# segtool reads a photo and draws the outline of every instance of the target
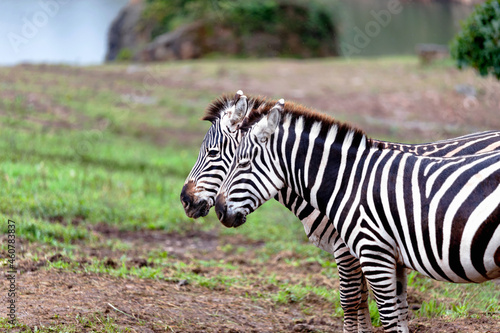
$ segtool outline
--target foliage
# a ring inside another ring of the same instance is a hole
[[[469,18],[463,23],[461,32],[459,32],[451,44],[451,54],[456,60],[459,68],[470,66],[476,69],[482,77],[491,74],[500,80],[500,0],[490,0],[477,6]]]
[[[437,317],[442,315],[446,312],[446,308],[444,304],[440,303],[433,299],[427,302],[423,302],[421,307],[418,311],[419,316],[424,316],[430,318]]]
[[[152,38],[169,31],[174,30],[181,25],[187,23],[192,22],[203,17],[212,16],[217,9],[217,1],[195,0],[146,0],[146,7],[143,13],[142,25],[148,27],[152,34]]]
[[[128,61],[132,60],[133,56],[133,52],[128,48],[122,48],[117,55],[116,59],[119,61]]]
[[[303,0],[259,0],[255,1],[235,0],[148,0],[143,15],[142,27],[148,26],[153,38],[161,34],[175,29],[184,24],[190,23],[200,19],[225,26],[230,28],[236,36],[248,36],[262,32],[278,36],[293,34],[300,36],[300,42],[313,50],[317,49],[324,43],[331,44],[335,37],[335,2],[320,0],[307,1]]]

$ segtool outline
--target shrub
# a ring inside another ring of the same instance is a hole
[[[152,38],[198,20],[209,22],[208,26],[223,26],[229,28],[235,36],[242,37],[262,33],[276,36],[281,40],[288,40],[290,35],[298,36],[298,40],[304,47],[309,49],[312,56],[321,55],[323,49],[331,47],[336,48],[336,34],[334,13],[336,8],[335,1],[321,0],[257,0],[253,1],[243,0],[148,0],[140,27],[151,32]],[[279,52],[283,55],[295,55],[293,50],[289,53]]]
[[[121,61],[128,61],[132,60],[133,56],[133,52],[128,48],[122,48],[118,53],[116,57],[116,60]]]
[[[468,66],[475,68],[481,76],[493,75],[500,80],[500,0],[489,0],[482,4],[477,6],[471,15],[462,25],[462,29],[453,40],[450,47],[452,57],[456,59],[458,68],[462,68]]]

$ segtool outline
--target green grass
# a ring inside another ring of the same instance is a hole
[[[8,332],[11,331],[27,333],[57,333],[61,332],[70,333],[74,333],[81,332],[82,330],[100,333],[134,332],[131,330],[126,328],[124,329],[115,324],[114,320],[112,317],[99,313],[83,316],[77,315],[73,318],[69,318],[67,317],[61,318],[57,315],[53,315],[53,319],[62,319],[64,321],[70,321],[75,323],[73,324],[62,324],[46,326],[42,324],[37,326],[29,326],[16,321],[16,324],[10,324],[6,318],[0,318],[0,329],[4,329]]]
[[[417,315],[431,318],[444,315],[453,318],[460,317],[464,317],[475,314],[493,314],[500,311],[498,286],[493,281],[489,281],[479,284],[456,284],[434,281],[423,276],[416,272],[411,272],[408,277],[408,287],[413,289],[426,295],[431,300],[423,302],[422,307],[417,311]]]
[[[246,224],[236,229],[223,229],[212,211],[207,217],[193,220],[185,216],[179,197],[184,180],[197,158],[199,145],[210,124],[199,120],[209,102],[217,95],[208,88],[196,88],[196,78],[210,79],[228,78],[239,82],[250,74],[265,82],[273,74],[274,61],[234,60],[221,62],[208,60],[201,62],[186,62],[149,66],[153,74],[144,73],[134,76],[125,76],[126,65],[74,68],[62,66],[46,67],[41,66],[0,68],[0,216],[0,220],[16,220],[16,235],[21,241],[35,245],[19,256],[37,262],[61,253],[71,261],[62,260],[48,263],[45,269],[80,273],[89,272],[126,278],[153,279],[172,282],[186,280],[191,284],[211,289],[241,288],[252,299],[267,299],[278,305],[300,305],[305,313],[314,313],[308,301],[316,299],[331,303],[332,316],[342,316],[337,291],[315,283],[310,276],[300,283],[286,281],[266,271],[249,276],[241,272],[246,266],[219,260],[179,259],[161,248],[150,250],[146,256],[149,266],[139,268],[128,265],[127,253],[134,250],[131,245],[116,239],[104,239],[92,230],[98,224],[108,224],[119,230],[162,230],[181,234],[194,231],[214,231],[228,239],[237,236],[263,245],[254,248],[235,244],[221,244],[216,250],[227,255],[245,256],[248,252],[252,266],[271,262],[279,253],[290,253],[283,261],[290,270],[312,262],[318,262],[322,269],[320,275],[333,281],[338,279],[337,267],[331,255],[309,244],[300,222],[278,203],[271,201],[249,216]],[[444,316],[452,318],[485,314],[498,314],[500,291],[494,283],[475,285],[459,285],[433,282],[413,272],[409,277],[409,289],[428,297],[416,315],[424,317]],[[435,71],[445,71],[449,64],[436,64],[431,68],[418,69],[415,58],[395,58],[309,61],[309,66],[328,66],[341,73],[358,71],[360,67],[370,71],[393,65],[411,74],[426,75],[440,88],[439,75],[432,77]],[[114,267],[107,264],[105,258],[92,258],[89,264],[81,265],[74,261],[85,248],[107,249],[123,255]],[[99,332],[114,332],[119,330],[111,319],[96,314],[89,317],[72,318],[80,325]],[[63,330],[60,326],[43,327],[11,326],[1,319],[0,329],[22,329],[28,332],[55,332]],[[379,76],[368,77],[365,89],[386,92],[392,89],[386,82],[380,82]],[[126,94],[153,98],[152,104],[137,104],[123,99]],[[162,85],[164,77],[183,77],[180,86]],[[370,308],[373,324],[380,324],[375,303],[371,299]],[[353,93],[357,88],[342,84],[340,92]],[[201,267],[215,271],[210,274],[198,274],[193,271]],[[403,82],[400,91],[411,91],[415,87]],[[151,78],[161,83],[144,85],[144,78]],[[63,331],[77,331],[77,326],[68,325]],[[7,230],[7,223],[1,223],[0,230],[4,235]],[[296,71],[305,71],[302,63],[298,63]],[[261,285],[270,286],[269,290],[261,290]],[[1,243],[1,249],[6,250],[6,243]]]

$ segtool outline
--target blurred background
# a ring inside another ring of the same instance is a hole
[[[228,23],[226,16],[233,15],[235,20],[228,24],[232,28],[245,26],[252,21],[265,20],[265,10],[259,9],[261,3],[241,5],[249,14],[241,10],[239,18],[237,5],[228,0],[186,1],[130,1],[126,0],[50,1],[7,1],[0,2],[0,33],[6,37],[0,45],[0,65],[15,65],[21,63],[54,63],[76,65],[101,64],[109,53],[108,59],[115,59],[122,50],[121,57],[127,57],[127,53],[136,52],[158,35],[211,15],[215,15],[215,22]],[[308,11],[323,11],[324,19],[330,19],[335,35],[329,35],[332,44],[338,48],[341,43],[351,44],[357,32],[356,27],[363,30],[368,22],[378,18],[383,29],[373,28],[373,33],[377,32],[376,41],[369,43],[354,55],[371,56],[414,54],[416,45],[422,43],[447,44],[459,29],[459,24],[472,10],[471,1],[408,1],[396,6],[397,14],[392,13],[388,16],[375,14],[388,10],[386,0],[366,1],[338,1],[316,0],[306,6]],[[120,20],[114,26],[116,34],[108,45],[108,32],[114,19]],[[254,48],[267,49],[268,53],[273,53],[272,45],[262,43]],[[291,9],[295,1],[281,1]],[[140,31],[141,37],[136,40],[132,37]],[[298,56],[290,50],[288,56]],[[268,2],[268,13],[272,10]],[[317,26],[321,31],[321,22]],[[259,15],[253,18],[251,14]]]
[[[0,331],[19,332],[89,331],[104,332],[214,332],[339,331],[342,325],[338,289],[338,272],[332,256],[309,244],[299,220],[275,202],[269,202],[249,217],[247,223],[237,230],[223,228],[213,212],[195,221],[186,217],[179,199],[180,190],[197,157],[200,144],[210,124],[200,120],[207,106],[221,94],[237,92],[295,101],[363,129],[372,138],[401,142],[428,142],[500,127],[500,36],[500,1],[266,0],[252,1],[206,0],[4,0],[0,2],[0,172],[1,265],[7,266],[7,220],[16,221],[18,311],[15,325],[0,317]],[[454,285],[435,282],[413,272],[409,277],[409,291],[412,314],[411,331],[500,331],[500,286],[496,281],[479,285]],[[379,325],[375,301],[369,300],[373,325]],[[7,297],[2,290],[0,298],[4,304]]]

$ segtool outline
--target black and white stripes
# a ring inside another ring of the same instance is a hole
[[[244,223],[247,215],[276,194],[284,201],[290,200],[297,216],[328,216],[321,219],[317,218],[303,219],[304,227],[313,241],[322,247],[335,242],[339,235],[353,255],[357,258],[375,296],[385,330],[389,332],[407,332],[406,276],[405,267],[411,268],[435,279],[454,282],[480,282],[500,276],[500,152],[492,151],[498,148],[498,132],[492,132],[419,146],[398,145],[370,140],[360,131],[321,115],[286,106],[274,108],[261,118],[257,117],[242,126],[242,130],[247,132],[237,149],[236,156],[216,199],[216,212],[225,226],[236,226]],[[467,152],[472,147],[482,154],[453,157]],[[446,158],[430,157],[440,150]]]

